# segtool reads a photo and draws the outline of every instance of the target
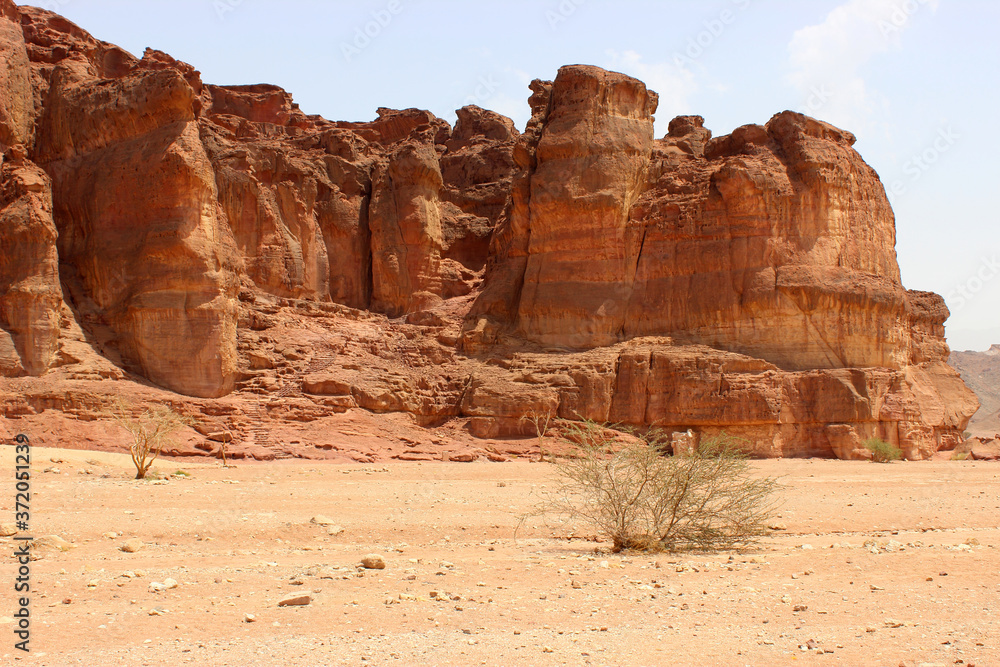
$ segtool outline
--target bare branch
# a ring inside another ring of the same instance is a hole
[[[178,414],[168,407],[163,405],[146,406],[141,408],[126,403],[119,397],[106,412],[106,416],[128,432],[131,438],[130,455],[137,472],[135,479],[144,479],[164,446],[169,440],[171,435],[181,428],[191,423],[190,419]]]

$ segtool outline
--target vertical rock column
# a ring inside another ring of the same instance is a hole
[[[0,296],[0,375],[41,375],[51,367],[58,351],[60,314],[62,295],[59,281],[56,227],[52,219],[51,181],[43,171],[20,154],[21,147],[9,151],[15,159],[5,161],[0,172]]]
[[[583,347],[610,344],[620,340],[629,295],[644,231],[629,225],[629,211],[642,192],[653,145],[653,119],[658,97],[634,78],[593,67],[576,65],[561,68],[552,87],[550,108],[536,152],[536,165],[531,178],[527,212],[528,255],[518,313],[518,329],[528,338],[544,343]]]
[[[58,348],[59,314],[62,303],[56,246],[57,233],[52,218],[51,184],[47,175],[25,157],[31,140],[33,117],[33,95],[30,80],[30,65],[16,7],[10,0],[0,0],[0,376],[39,375],[47,371],[55,359]]]
[[[236,303],[238,259],[231,233],[221,221],[214,175],[200,138],[194,108],[196,93],[177,69],[135,70],[118,79],[92,79],[61,63],[53,74],[46,113],[40,121],[37,159],[52,177],[55,218],[59,231],[59,255],[74,288],[77,307],[84,316],[108,325],[116,337],[114,344],[129,365],[154,382],[182,394],[215,398],[232,390],[236,368]]]
[[[29,143],[33,118],[33,97],[31,85],[29,60],[21,28],[18,9],[11,0],[0,0],[0,154],[10,146]]]
[[[431,305],[440,299],[441,286],[440,263],[442,244],[442,231],[438,201],[443,182],[437,153],[432,146],[404,142],[392,155],[387,164],[379,165],[373,177],[373,194],[369,219],[372,249],[372,309],[396,316]]]

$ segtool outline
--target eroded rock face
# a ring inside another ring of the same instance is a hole
[[[876,436],[899,446],[909,460],[927,458],[940,449],[951,449],[961,441],[961,427],[973,407],[964,386],[944,363],[898,371],[885,368],[848,368],[787,372],[759,359],[701,346],[677,345],[669,339],[638,338],[626,343],[563,355],[520,353],[509,360],[504,371],[493,368],[476,370],[462,405],[463,414],[490,421],[480,429],[491,434],[529,434],[533,427],[520,419],[525,413],[550,414],[565,419],[656,426],[669,432],[693,432],[699,440],[724,433],[742,439],[751,454],[764,457],[820,456],[850,459],[868,457],[860,443]]]
[[[230,87],[206,86],[209,101],[206,112],[200,119],[202,138],[214,168],[220,202],[246,266],[247,276],[260,288],[274,295],[304,298],[330,299],[354,307],[368,307],[370,299],[370,247],[367,217],[372,159],[368,143],[352,131],[338,129],[331,123],[302,114],[285,91],[273,86],[258,85]]]
[[[554,83],[533,82],[532,118],[514,153],[519,167],[508,208],[495,236],[486,285],[466,320],[462,340],[467,351],[488,355],[495,346],[523,338],[553,349],[590,349],[647,336],[670,336],[670,343],[743,353],[770,366],[770,375],[739,380],[756,399],[724,391],[699,414],[683,419],[701,399],[686,394],[715,373],[693,367],[652,385],[634,384],[641,365],[626,354],[600,372],[631,398],[619,404],[607,397],[580,417],[712,432],[714,424],[771,446],[754,446],[767,455],[819,453],[861,457],[860,441],[876,435],[897,443],[914,458],[955,444],[978,403],[948,366],[943,324],[948,312],[938,295],[904,290],[896,262],[894,217],[878,177],[853,149],[854,135],[791,111],[778,114],[765,126],[749,125],[714,140],[697,115],[673,119],[666,138],[651,141],[651,117],[656,102],[637,81],[585,66],[562,68]],[[865,376],[856,392],[865,409],[839,397],[847,370]],[[880,373],[890,373],[877,392],[868,387]],[[679,353],[673,348],[653,357],[672,361]],[[662,406],[661,394],[685,399]],[[766,395],[777,409],[760,412]],[[573,419],[573,410],[559,404],[562,416]]]
[[[657,97],[635,78],[582,65],[562,67],[554,81],[532,81],[531,118],[522,134],[509,119],[473,105],[459,110],[455,127],[421,109],[380,109],[372,122],[334,122],[304,114],[282,88],[266,85],[204,86],[198,71],[168,55],[148,49],[140,59],[98,39],[53,13],[0,0],[0,375],[32,375],[0,393],[0,412],[21,417],[50,408],[85,418],[123,388],[134,390],[121,368],[203,401],[163,393],[209,421],[205,434],[235,433],[234,449],[259,458],[275,457],[265,422],[301,445],[283,454],[339,447],[329,435],[333,416],[363,414],[386,425],[372,440],[391,436],[405,419],[452,435],[428,438],[431,445],[409,436],[400,457],[435,458],[432,446],[456,437],[446,423],[464,419],[464,433],[487,438],[532,434],[540,417],[661,426],[688,450],[725,429],[758,455],[866,457],[862,442],[881,436],[915,459],[955,446],[978,404],[947,362],[944,300],[900,285],[892,211],[877,176],[852,148],[853,135],[791,111],[714,139],[698,115],[675,118],[658,141],[652,136]],[[356,460],[375,460],[377,453],[354,451]]]
[[[531,177],[528,207],[528,256],[518,310],[518,328],[529,338],[545,344],[591,347],[610,344],[619,340],[642,239],[635,226],[629,224],[629,212],[644,187],[653,141],[652,115],[657,107],[657,97],[636,79],[590,67],[574,66],[562,68],[554,81],[545,126],[535,150],[535,166]]]
[[[4,248],[0,256],[0,376],[41,375],[54,364],[58,350],[62,293],[59,282],[56,226],[52,219],[51,181],[44,171],[26,159],[21,146],[8,152],[8,156],[0,165],[0,247]]]
[[[502,276],[502,283],[521,286],[499,297],[511,302],[503,310],[516,313],[513,324],[523,336],[544,344],[592,347],[619,341],[642,240],[641,230],[629,222],[629,213],[645,186],[653,143],[653,120],[658,98],[637,79],[587,66],[563,66],[551,87],[539,88],[546,99],[536,101],[533,126],[519,145],[519,165],[523,170],[508,221],[512,247],[502,273],[522,273],[520,279]]]
[[[508,191],[513,168],[511,156],[515,131],[510,120],[476,107],[461,108],[454,138],[448,124],[426,111],[379,108],[379,118],[369,123],[335,123],[301,113],[285,91],[272,86],[206,87],[210,100],[201,119],[202,137],[215,169],[222,204],[242,255],[247,258],[247,273],[257,287],[277,296],[328,299],[344,305],[400,315],[471,292],[485,265],[489,238]]]
[[[666,138],[653,143],[651,117],[656,105],[639,82],[576,66],[562,69],[536,118],[538,141],[522,141],[525,188],[516,192],[507,227],[508,247],[498,247],[497,268],[489,280],[516,287],[498,296],[486,292],[472,314],[497,312],[497,325],[542,344],[587,348],[646,335],[670,335],[682,341],[752,354],[790,370],[860,366],[905,367],[928,343],[922,332],[934,329],[940,305],[902,289],[894,255],[894,218],[878,177],[851,148],[853,135],[793,112],[778,114],[765,127],[749,125],[713,140],[698,116],[675,119]],[[513,301],[498,308],[494,300]],[[483,326],[473,319],[469,329]]]
[[[489,112],[462,112],[467,123],[454,150],[496,153],[499,170],[482,159],[478,169],[455,169],[464,156],[452,161],[448,192],[467,209],[437,197],[444,184],[438,164],[452,129],[426,111],[381,109],[374,123],[339,124],[303,114],[282,89],[267,85],[227,87],[203,86],[196,69],[150,49],[141,60],[99,41],[55,14],[27,9],[19,17],[28,40],[40,138],[30,153],[53,177],[63,273],[76,307],[103,346],[152,380],[183,393],[211,396],[231,391],[235,364],[236,291],[240,274],[252,285],[278,296],[326,300],[398,314],[423,309],[445,298],[468,293],[481,275],[492,222],[499,190],[503,191],[504,141],[510,154],[512,123]],[[483,182],[493,187],[492,196],[463,193]],[[491,125],[487,136],[475,138],[479,126]],[[27,82],[28,68],[17,70]]]
[[[519,135],[511,120],[494,112],[475,106],[467,106],[457,111],[458,120],[440,161],[443,185],[439,198],[453,206],[442,206],[443,256],[460,264],[468,270],[479,271],[485,266],[492,231],[509,198],[512,177],[516,169],[512,152]]]
[[[3,64],[0,68],[0,152],[4,151],[10,146],[30,143],[34,112],[29,62],[20,22],[20,16],[17,8],[11,0],[0,0],[0,60]]]
[[[28,56],[17,7],[8,0],[0,0],[0,108],[0,254],[0,376],[39,375],[51,368],[58,350],[59,322],[62,298],[59,282],[56,231],[52,218],[51,182],[47,174],[28,159],[26,145],[30,145],[33,133],[34,101]]]
[[[153,53],[152,63],[136,62],[133,68],[117,78],[98,78],[85,56],[94,56],[89,52],[44,65],[48,100],[38,121],[38,137],[32,157],[52,176],[54,217],[59,231],[59,257],[79,315],[111,330],[113,346],[128,364],[155,383],[193,396],[221,396],[232,390],[236,367],[236,301],[238,261],[229,229],[220,220],[215,178],[200,139],[195,115],[199,81],[180,68],[161,67]]]
[[[440,264],[443,238],[438,196],[443,182],[434,145],[403,143],[390,157],[387,164],[380,165],[374,176],[374,194],[369,220],[372,236],[373,309],[395,316],[434,305],[433,297],[440,297],[442,289]]]
[[[646,230],[624,332],[626,337],[656,333],[758,356],[790,370],[866,366],[903,367],[910,362],[909,339],[914,317],[895,262],[893,216],[878,177],[850,147],[855,137],[828,125],[787,111],[774,117],[766,126],[742,126],[731,135],[707,141],[704,157],[677,147],[688,139],[668,136],[658,143],[650,187],[631,215]]]

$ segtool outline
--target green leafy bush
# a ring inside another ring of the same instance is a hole
[[[889,463],[902,458],[902,453],[899,448],[879,438],[869,438],[862,445],[872,453],[871,461],[881,463]]]

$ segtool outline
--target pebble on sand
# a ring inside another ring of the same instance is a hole
[[[380,555],[374,554],[367,554],[361,561],[362,566],[367,569],[385,569],[386,565],[384,560]]]
[[[159,592],[176,588],[179,586],[178,582],[171,578],[167,578],[162,583],[153,581],[149,585],[149,590],[153,592]]]
[[[323,526],[327,526],[334,525],[335,522],[331,519],[323,515],[315,515],[310,521],[315,524]]]
[[[309,605],[313,599],[308,595],[300,595],[298,596],[288,597],[278,602],[278,607],[293,606],[302,606]]]
[[[143,541],[138,538],[132,538],[121,544],[119,548],[122,552],[129,553],[134,553],[139,551],[145,546]]]

